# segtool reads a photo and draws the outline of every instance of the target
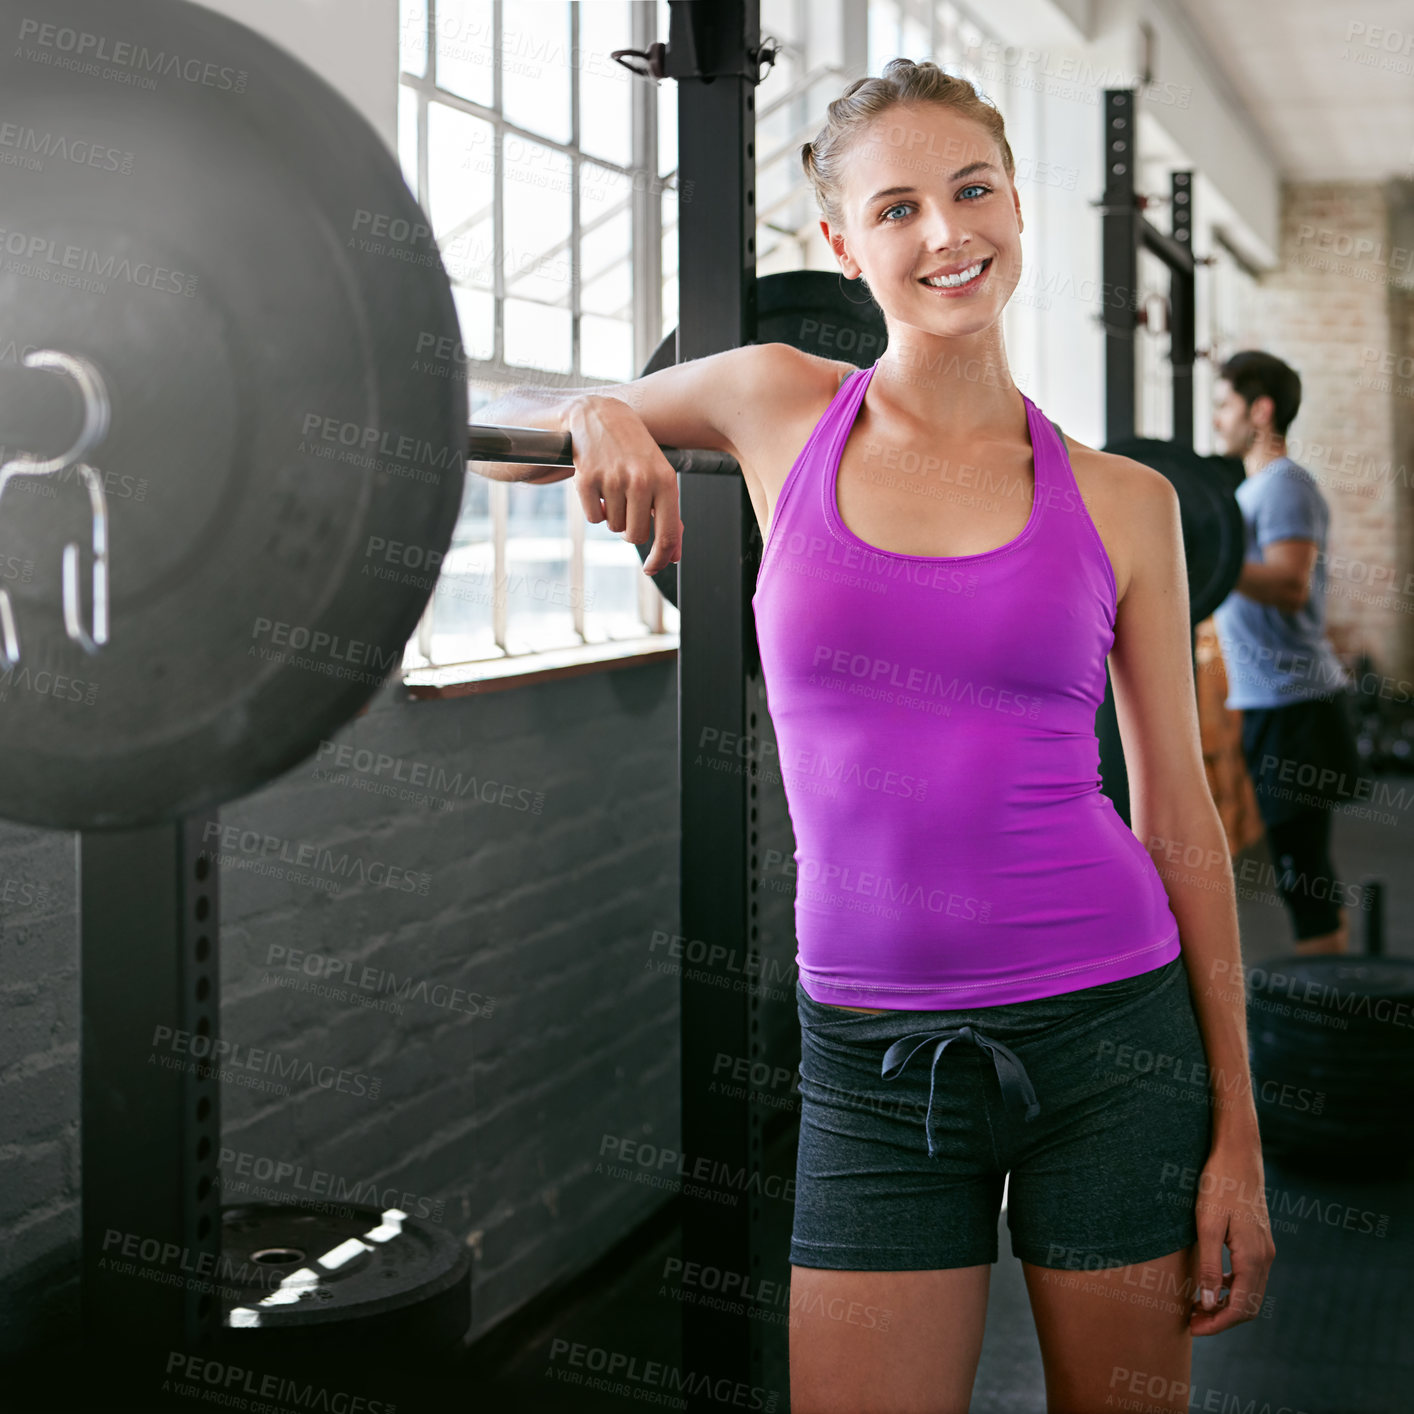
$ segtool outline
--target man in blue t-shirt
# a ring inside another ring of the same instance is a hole
[[[1235,588],[1213,614],[1230,687],[1225,706],[1243,711],[1243,749],[1278,876],[1276,886],[1290,915],[1299,953],[1348,951],[1348,925],[1329,849],[1332,808],[1353,797],[1360,764],[1346,700],[1350,680],[1325,635],[1326,545],[1330,511],[1312,475],[1286,455],[1286,433],[1300,405],[1301,383],[1295,371],[1272,354],[1244,350],[1225,361],[1214,391],[1214,426],[1219,452],[1243,459],[1247,476],[1236,492],[1246,528],[1245,561]]]

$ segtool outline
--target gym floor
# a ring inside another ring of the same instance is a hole
[[[1266,1294],[1271,1315],[1194,1344],[1190,1408],[1289,1409],[1294,1414],[1390,1414],[1407,1407],[1414,1371],[1414,1175],[1325,1177],[1287,1169],[1268,1159],[1266,1175],[1278,1254]],[[666,1208],[573,1281],[497,1328],[440,1372],[402,1368],[359,1371],[338,1360],[338,1380],[316,1365],[322,1383],[396,1403],[398,1414],[444,1414],[449,1398],[500,1411],[535,1410],[550,1414],[605,1414],[626,1407],[623,1396],[594,1388],[584,1364],[570,1362],[564,1342],[682,1366],[677,1283],[664,1277],[666,1262],[680,1255],[680,1230]],[[1011,1258],[1004,1214],[1000,1221],[1000,1259],[993,1271],[985,1339],[971,1407],[974,1414],[1045,1414],[1043,1369],[1020,1266]],[[1386,952],[1414,957],[1414,880],[1403,866],[1410,854],[1407,830],[1337,816],[1332,852],[1346,882],[1379,877],[1386,885]],[[1,1405],[13,1414],[44,1414],[151,1409],[150,1400],[127,1404],[105,1375],[102,1394],[75,1389],[75,1363],[63,1352],[52,1352],[30,1367],[0,1371]],[[1239,904],[1245,962],[1251,966],[1291,952],[1285,914],[1267,904],[1246,899]],[[771,1343],[776,1364],[762,1374],[761,1384],[783,1393],[776,1414],[788,1410],[785,1338]],[[789,1204],[771,1204],[779,1229],[770,1240],[783,1261],[769,1279],[788,1280]],[[787,1130],[772,1168],[793,1166],[793,1131]],[[1361,1230],[1360,1214],[1388,1216],[1384,1237]],[[1363,917],[1352,916],[1352,950],[1363,951]],[[1264,842],[1246,853],[1267,863]],[[1395,793],[1409,778],[1389,777]],[[170,1407],[211,1408],[204,1402]]]

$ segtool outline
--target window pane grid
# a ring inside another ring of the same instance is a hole
[[[650,231],[653,246],[662,241],[661,200],[673,183],[660,175],[644,190],[641,175],[658,165],[632,149],[632,132],[658,133],[648,112],[660,103],[660,86],[617,76],[608,48],[642,46],[653,33],[651,6],[602,6],[593,19],[601,57],[585,53],[580,6],[523,5],[514,0],[402,0],[399,144],[404,168],[435,228],[439,209],[460,202],[436,237],[456,298],[463,336],[455,371],[468,379],[473,414],[508,385],[523,383],[589,387],[632,380],[641,361],[645,312],[660,315],[659,261],[649,261],[655,288],[636,278],[636,251]],[[572,480],[510,493],[510,484],[469,475],[461,518],[438,585],[405,656],[405,666],[439,666],[675,631],[656,587],[638,572],[638,552],[605,527],[587,525]],[[528,101],[527,74],[567,95],[568,112],[557,133],[528,127],[551,108]],[[596,94],[595,152],[586,154],[585,101]],[[489,176],[487,198],[477,200],[468,167]],[[564,51],[566,74],[547,76],[545,57]],[[456,122],[485,124],[485,139],[473,128],[449,129]],[[625,131],[616,134],[604,113],[615,111]],[[592,56],[598,72],[584,80]],[[628,152],[633,166],[613,160]]]

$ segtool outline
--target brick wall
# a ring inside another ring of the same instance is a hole
[[[1414,479],[1414,174],[1388,183],[1384,189],[1389,215],[1392,276],[1390,283],[1389,358],[1377,376],[1388,384],[1393,436],[1392,477],[1396,490],[1394,514],[1395,561],[1398,583],[1391,634],[1397,645],[1392,657],[1401,677],[1414,676],[1407,671],[1414,658],[1414,587],[1406,577],[1414,567],[1414,491],[1409,483]]]
[[[1281,267],[1261,278],[1250,311],[1250,325],[1223,357],[1241,347],[1263,347],[1288,361],[1302,377],[1304,400],[1288,436],[1289,454],[1316,476],[1331,511],[1327,604],[1329,637],[1340,654],[1368,651],[1385,674],[1414,677],[1410,614],[1414,599],[1400,588],[1411,565],[1409,406],[1414,376],[1397,376],[1402,354],[1395,335],[1407,336],[1411,242],[1401,235],[1396,183],[1292,183],[1282,188]]]
[[[74,923],[75,836],[0,823],[0,1066],[0,1354],[8,1355],[77,1307],[73,1290],[57,1292],[59,1264],[75,1260],[78,1225],[78,986]]]

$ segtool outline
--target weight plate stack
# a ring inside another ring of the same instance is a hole
[[[1414,1105],[1414,959],[1320,955],[1281,958],[1249,971],[1247,1000],[1250,1060],[1263,1147],[1270,1156],[1317,1169],[1357,1164],[1382,1169],[1400,1165],[1414,1153],[1414,1128],[1409,1121]]]
[[[1244,476],[1241,460],[1217,455],[1201,455],[1177,443],[1147,438],[1126,438],[1105,445],[1104,452],[1127,457],[1159,471],[1172,483],[1178,495],[1190,601],[1190,623],[1195,626],[1214,612],[1232,590],[1240,574],[1245,552],[1245,532],[1241,510],[1234,493]]]
[[[371,1351],[426,1354],[449,1351],[462,1340],[471,1322],[470,1254],[451,1232],[393,1209],[341,1204],[334,1213],[314,1212],[284,1204],[243,1204],[222,1208],[223,1337],[233,1350],[287,1354],[336,1353],[357,1357]]]

